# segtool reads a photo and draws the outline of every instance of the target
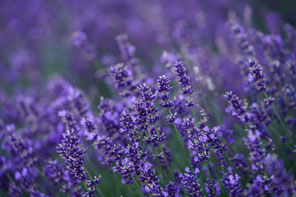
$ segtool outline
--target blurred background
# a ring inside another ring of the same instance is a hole
[[[75,0],[54,0],[50,1],[42,0],[30,0],[24,1],[13,0],[9,1],[0,1],[0,70],[1,76],[0,83],[1,89],[10,92],[22,88],[41,84],[47,81],[51,76],[61,75],[76,86],[88,92],[99,91],[102,95],[109,96],[110,94],[104,85],[99,82],[104,78],[107,67],[118,62],[119,52],[115,37],[120,34],[127,33],[130,41],[136,48],[136,56],[141,60],[141,64],[148,70],[153,69],[158,62],[163,50],[171,49],[177,45],[176,38],[182,34],[178,29],[184,20],[189,27],[197,21],[205,31],[190,32],[201,38],[206,37],[209,41],[221,29],[230,13],[235,13],[239,18],[247,20],[255,27],[264,32],[271,32],[278,33],[279,21],[284,21],[294,26],[296,22],[296,3],[292,0],[265,0],[259,1],[253,0],[249,1],[225,0],[200,1],[196,0],[176,1],[165,0],[133,1],[111,0],[99,1],[87,0],[83,1]]]

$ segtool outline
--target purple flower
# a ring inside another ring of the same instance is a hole
[[[170,108],[174,105],[173,104],[170,100],[170,89],[171,89],[169,85],[170,81],[165,75],[161,75],[163,76],[159,76],[158,81],[157,79],[158,85],[158,92],[162,95],[160,96],[161,98],[160,105],[164,107],[165,108]]]
[[[97,55],[94,46],[89,43],[87,36],[85,33],[86,32],[78,31],[77,31],[72,34],[72,36],[73,42],[75,46],[79,49],[84,57],[88,60],[94,60],[96,57]]]
[[[93,196],[95,192],[95,188],[98,184],[99,185],[101,177],[101,175],[99,175],[99,177],[94,176],[94,179],[92,180],[86,180],[86,183],[88,188],[88,192],[85,193],[84,196]]]
[[[157,155],[158,158],[158,162],[159,160],[161,166],[163,169],[167,169],[166,162],[165,160],[167,160],[168,164],[171,164],[172,160],[172,154],[169,150],[169,149],[164,146],[163,145],[164,154],[165,154],[164,156],[162,152]]]
[[[67,164],[67,168],[69,169],[71,178],[73,179],[74,183],[78,183],[78,181],[82,181],[86,180],[86,173],[83,167],[84,158],[85,150],[79,146],[80,142],[78,135],[77,137],[78,132],[72,116],[68,113],[66,113],[62,118],[64,119],[65,123],[65,131],[63,135],[63,138],[61,142],[57,147],[57,151],[60,155],[66,162]]]
[[[45,166],[44,172],[45,176],[47,176],[49,180],[50,180],[55,184],[61,184],[64,180],[64,171],[58,163],[58,161],[56,160],[49,160],[47,163],[46,168]]]
[[[234,174],[231,167],[228,167],[227,172],[226,174],[223,174],[223,179],[222,181],[225,189],[231,197],[235,197],[242,196],[242,189],[240,184],[239,181],[240,178],[238,174]]]
[[[251,45],[247,38],[246,32],[244,30],[240,25],[232,21],[231,20],[230,25],[231,31],[233,32],[239,44],[241,50],[243,54],[249,57],[253,57],[255,55],[255,51],[253,45]]]
[[[208,195],[208,197],[211,197],[220,196],[220,191],[221,189],[218,182],[217,182],[213,179],[212,179],[215,190],[216,191],[213,191],[213,187],[211,182],[209,178],[207,178],[207,180],[205,184],[206,188],[205,186],[205,189]]]
[[[296,109],[296,90],[294,86],[290,84],[289,84],[285,86],[283,90],[285,97],[287,103],[289,107],[293,107],[291,108]]]
[[[264,169],[264,159],[266,150],[265,149],[261,147],[260,134],[260,132],[254,128],[248,131],[248,138],[244,138],[244,141],[248,148],[250,152],[250,159],[252,162],[251,167],[254,173],[255,172],[262,172]]]
[[[123,133],[127,134],[132,139],[137,136],[137,134],[135,130],[135,123],[131,116],[127,111],[123,111],[121,114],[120,119],[120,132]]]
[[[236,153],[231,159],[231,160],[233,163],[236,169],[240,171],[240,172],[245,174],[249,172],[251,170],[248,167],[248,165],[245,158],[243,154],[240,154]]]
[[[154,169],[152,169],[152,164],[148,162],[146,162],[142,164],[141,171],[139,178],[139,180],[149,185],[159,185],[159,178],[158,178]]]
[[[182,62],[183,61],[177,61],[175,65],[175,71],[177,75],[180,86],[181,86],[182,92],[185,95],[191,95],[193,93],[193,89],[191,87],[190,79],[187,75],[187,70],[185,66]]]
[[[287,196],[293,192],[293,188],[295,188],[295,183],[293,180],[292,174],[288,173],[284,167],[283,162],[276,157],[278,156],[269,154],[265,157],[264,163],[266,172],[270,175],[270,180],[267,182],[270,182],[270,187],[274,193],[275,192],[278,195],[283,195],[283,196],[287,195]]]
[[[204,132],[200,130],[196,127],[194,119],[185,119],[182,126],[184,130],[185,134],[185,140],[187,143],[187,148],[192,151],[191,152],[190,156],[191,162],[192,165],[197,166],[201,163],[208,160],[210,155],[209,148],[207,144],[208,138]]]
[[[148,126],[148,118],[147,111],[145,105],[144,105],[140,102],[137,101],[133,103],[133,110],[135,117],[136,128],[140,130],[146,130]]]
[[[128,36],[125,34],[123,34],[118,36],[117,35],[116,39],[118,43],[121,54],[122,57],[125,62],[127,62],[131,60],[133,58],[134,58],[135,47],[128,42]]]
[[[179,197],[180,195],[179,196],[180,189],[174,182],[170,181],[169,184],[168,183],[165,187],[167,194],[168,197]]]
[[[249,82],[254,83],[259,91],[264,92],[266,92],[266,88],[265,79],[263,72],[262,67],[257,61],[258,60],[253,59],[249,59],[248,64],[249,70],[249,74],[248,76]]]
[[[144,139],[145,143],[149,144],[153,144],[154,147],[156,147],[160,144],[165,140],[165,135],[163,131],[162,133],[162,131],[158,126],[157,131],[155,127],[151,126],[149,126],[146,133],[148,134],[144,137]]]
[[[131,73],[129,73],[128,69],[125,64],[121,63],[119,63],[109,69],[109,72],[112,77],[116,88],[120,91],[120,95],[124,97],[127,97],[131,95],[131,90],[132,92],[133,88],[131,77]]]
[[[228,101],[231,106],[233,111],[232,110],[232,115],[238,117],[240,120],[244,122],[248,122],[248,118],[246,110],[246,103],[244,101],[240,100],[238,96],[236,95],[231,91],[227,92],[226,92],[224,96]]]
[[[188,167],[185,170],[186,172],[182,174],[180,174],[181,180],[181,182],[186,191],[188,192],[190,196],[195,197],[201,197],[202,195],[200,185],[198,181],[198,178],[199,170],[195,170],[195,172],[190,171]]]
[[[93,116],[94,115],[89,115],[81,119],[80,123],[86,130],[85,135],[87,138],[89,140],[93,142],[97,137],[98,133],[97,126],[95,122],[95,120]]]
[[[97,139],[94,141],[93,146],[103,154],[103,159],[102,163],[107,166],[111,165],[114,162],[119,162],[122,158],[124,152],[124,148],[119,144],[115,144],[110,137],[101,136],[97,136]]]
[[[160,59],[161,63],[165,64],[166,67],[169,68],[173,67],[176,61],[177,61],[177,57],[172,53],[165,51],[164,50]]]
[[[21,188],[20,188],[15,185],[16,184],[12,182],[12,183],[9,184],[9,189],[8,187],[9,193],[10,196],[21,197],[22,195],[22,193]]]
[[[113,172],[116,172],[121,175],[122,179],[122,184],[126,184],[124,183],[130,184],[134,183],[134,182],[132,178],[134,171],[133,165],[132,162],[129,161],[128,158],[126,158],[121,161],[117,161],[115,167],[113,167]]]
[[[140,91],[141,96],[141,100],[142,104],[143,105],[146,112],[147,117],[148,121],[150,124],[154,124],[159,118],[159,115],[157,114],[158,110],[156,108],[154,104],[155,98],[155,93],[153,93],[151,89],[148,85],[144,83],[138,87]]]

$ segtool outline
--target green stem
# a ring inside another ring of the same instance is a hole
[[[161,163],[159,161],[155,150],[153,146],[154,145],[151,145],[152,151],[158,164],[160,167],[160,169],[164,180],[166,178],[165,175],[165,174],[162,167],[161,168]]]
[[[207,162],[205,165],[207,170],[208,176],[209,176],[212,187],[215,194],[216,197],[216,193],[212,178],[209,170],[208,167]],[[194,115],[195,121],[198,127],[198,123],[197,120],[196,115],[193,108],[191,106],[191,110],[193,117]],[[188,95],[189,99],[190,101],[190,98]]]
[[[86,182],[81,182],[82,187],[83,187],[85,192],[88,192],[89,191],[85,183]]]
[[[165,178],[165,174],[162,167],[161,168],[161,163],[159,161],[155,150],[152,144],[151,147],[153,154],[154,155],[157,162],[160,167],[161,173],[163,177],[164,180]],[[149,133],[148,135],[147,131],[145,131],[146,136],[149,137]]]
[[[44,175],[39,169],[39,168],[36,167],[36,171],[37,170],[39,175],[46,181],[47,179]],[[50,183],[48,184],[53,188],[55,188],[53,184],[49,181],[46,183]],[[65,194],[59,191],[58,192],[58,196],[62,195],[66,195]]]
[[[102,191],[101,191],[99,187],[95,186],[95,192],[97,193],[98,191],[99,195],[100,196],[104,197],[104,195]],[[87,174],[89,179],[92,181],[93,181],[92,177],[88,170],[84,165],[83,167]],[[85,186],[85,183],[84,184]]]
[[[199,126],[196,114],[195,113],[193,107],[190,108],[190,109],[193,116],[198,127],[199,127]]]
[[[132,179],[136,186],[136,190],[139,196],[143,196],[142,195],[138,190],[139,188],[141,191],[141,188],[138,184],[137,180],[135,179],[133,175],[130,174],[130,175],[132,178]],[[124,162],[125,161],[121,160],[124,165],[126,169],[127,171],[128,169],[128,168]]]
[[[268,185],[268,187],[270,190],[272,194],[273,197],[274,195],[274,193],[271,187]],[[265,172],[267,171],[264,171],[264,175],[268,178],[269,177],[267,173]]]
[[[273,132],[272,133],[276,135],[278,138],[279,139],[281,139],[281,137],[278,132],[275,131],[273,127],[269,126],[269,130]],[[293,150],[293,148],[288,141],[288,139],[285,143],[288,147],[289,148],[291,149],[289,150]]]
[[[215,194],[216,197],[216,192],[213,182],[212,177],[208,168],[208,166],[209,165],[205,164],[207,170],[208,176],[209,176],[212,187]]]
[[[161,144],[160,142],[159,147],[160,148],[164,158],[168,171],[169,170],[171,177],[172,178],[174,178],[173,173],[169,165],[164,151],[162,146],[162,142]],[[159,138],[159,134],[158,129],[156,124],[154,124],[155,129],[157,134],[158,139]]]
[[[286,132],[287,133],[291,136],[292,136],[292,132],[289,130],[287,128],[281,118],[279,114],[273,104],[271,106],[277,118],[280,122],[281,125]],[[269,98],[266,92],[264,92],[264,95],[267,100]]]
[[[190,166],[190,162],[188,154],[185,150],[184,147],[183,141],[177,128],[174,122],[173,125],[177,138],[179,143],[182,148],[183,153],[185,156],[189,166]],[[169,110],[169,115],[173,116],[172,115],[171,109],[169,109]]]
[[[223,151],[225,156],[227,160],[230,164],[232,168],[235,172],[236,173],[238,173],[232,162],[229,157],[227,153],[228,152]]]

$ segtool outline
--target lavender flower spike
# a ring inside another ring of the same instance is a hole
[[[160,104],[161,105],[165,108],[171,108],[173,105],[171,101],[169,100],[170,98],[170,88],[169,84],[170,82],[169,78],[164,75],[161,76],[160,75],[157,81],[158,83],[158,91],[161,95],[161,99]]]
[[[185,66],[182,61],[177,61],[175,65],[175,71],[177,74],[179,83],[182,89],[182,93],[185,95],[191,95],[193,93],[193,89],[191,87],[190,79],[187,75],[187,70]]]
[[[83,167],[83,162],[84,158],[85,150],[79,146],[80,141],[77,135],[77,129],[72,116],[68,113],[65,111],[61,111],[60,114],[64,120],[65,122],[65,127],[66,129],[61,142],[57,147],[57,151],[60,155],[65,160],[67,164],[67,168],[69,169],[71,178],[72,178],[75,183],[86,180],[87,176],[85,171]]]

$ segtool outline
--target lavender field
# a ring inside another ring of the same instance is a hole
[[[19,197],[23,196],[42,197],[183,197],[242,197],[296,197],[296,3],[292,0],[181,0],[22,0],[1,0],[0,8],[0,196]]]

